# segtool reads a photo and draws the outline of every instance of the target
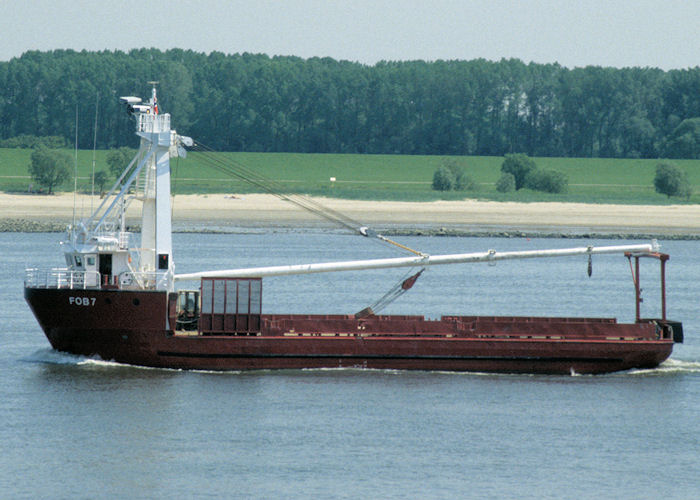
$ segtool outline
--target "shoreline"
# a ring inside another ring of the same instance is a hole
[[[700,240],[700,234],[639,232],[625,232],[624,230],[599,232],[573,228],[565,232],[542,229],[530,230],[515,230],[505,227],[463,229],[442,227],[434,228],[398,228],[379,230],[381,234],[392,237],[411,236],[497,238],[607,239],[616,240],[649,240],[654,239],[695,241]],[[249,234],[265,232],[293,231],[310,232],[330,229],[306,224],[279,226],[263,226],[254,228],[237,226],[211,228],[196,224],[188,225],[174,225],[172,234]],[[63,233],[69,224],[57,221],[41,221],[22,219],[1,219],[0,224],[0,233]],[[127,229],[134,232],[140,228],[131,224]]]
[[[611,239],[667,239],[700,240],[700,205],[614,205],[550,202],[525,203],[482,201],[475,200],[420,202],[369,201],[322,198],[312,198],[318,203],[387,235],[402,236],[410,235],[500,237],[600,238]],[[173,233],[239,233],[282,230],[335,230],[333,224],[293,206],[271,195],[259,194],[210,194],[206,195],[178,195],[173,198]],[[72,222],[90,214],[102,202],[98,197],[63,193],[52,195],[9,194],[0,192],[0,232],[62,232]],[[139,225],[138,206],[127,210],[127,224],[133,228]]]

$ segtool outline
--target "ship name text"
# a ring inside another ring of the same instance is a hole
[[[69,296],[69,304],[74,305],[90,306],[94,306],[96,301],[96,297],[83,297]]]

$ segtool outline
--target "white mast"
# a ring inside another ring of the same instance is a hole
[[[170,114],[159,114],[156,86],[157,82],[149,82],[152,86],[152,94],[146,113],[141,112],[138,116],[139,121],[137,134],[142,138],[142,150],[150,145],[150,155],[142,173],[143,179],[143,199],[141,244],[143,249],[141,264],[143,271],[154,271],[158,274],[164,273],[169,274],[173,272],[171,226],[170,191],[170,173],[169,162],[171,141]]]

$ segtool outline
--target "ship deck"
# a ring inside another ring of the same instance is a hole
[[[619,323],[614,318],[549,317],[491,316],[443,316],[438,319],[427,319],[423,316],[413,315],[387,315],[358,318],[351,315],[295,315],[291,314],[247,315],[236,314],[222,317],[200,319],[198,330],[179,329],[172,333],[176,336],[193,337],[241,337],[330,338],[369,338],[373,337],[396,338],[449,338],[541,340],[654,340],[672,337],[672,331],[664,328],[653,320],[628,324]],[[202,328],[202,324],[207,324],[210,328]],[[211,328],[212,324],[220,325],[216,328]]]

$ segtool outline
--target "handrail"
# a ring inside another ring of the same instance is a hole
[[[58,288],[77,289],[100,288],[100,274],[96,271],[78,271],[65,268],[54,268],[47,270],[43,270],[36,268],[28,268],[25,272],[25,277],[24,286],[30,288]]]
[[[64,268],[55,268],[44,270],[37,268],[27,268],[25,272],[24,287],[29,288],[74,289],[93,289],[110,288],[138,290],[168,290],[171,282],[172,277],[169,273],[157,272],[138,272],[126,271],[104,282],[101,274],[97,271],[83,271]]]

